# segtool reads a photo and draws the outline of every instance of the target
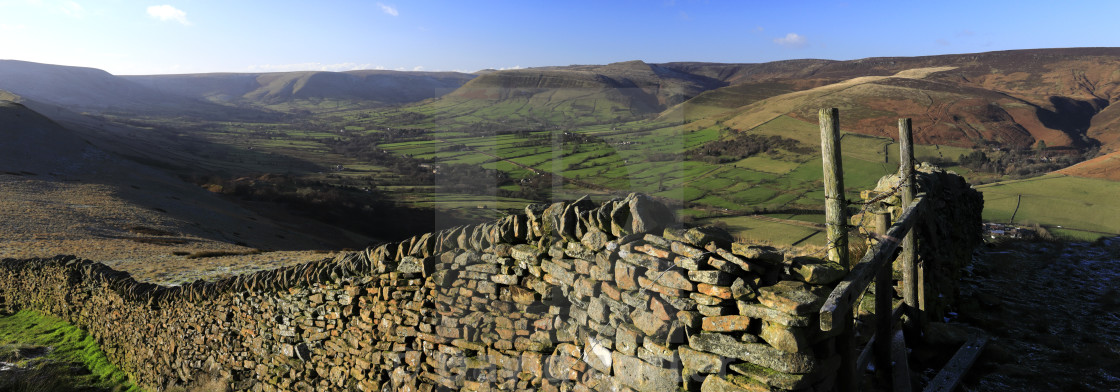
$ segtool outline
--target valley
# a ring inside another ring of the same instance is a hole
[[[1114,178],[1117,127],[1109,103],[1120,98],[1120,79],[1106,71],[1120,64],[1120,50],[1101,48],[1010,51],[975,54],[847,61],[801,60],[756,64],[632,62],[480,72],[475,74],[377,71],[115,76],[97,70],[8,61],[0,62],[0,74],[20,76],[0,83],[12,111],[38,112],[74,141],[129,165],[96,167],[67,179],[56,175],[57,168],[28,166],[36,160],[12,158],[3,168],[7,191],[65,200],[69,194],[98,194],[127,207],[153,208],[144,200],[177,198],[238,208],[240,223],[195,222],[190,224],[225,233],[208,239],[233,246],[232,252],[359,248],[420,233],[498,217],[531,203],[591,196],[600,199],[641,191],[675,207],[684,223],[723,226],[739,238],[788,245],[822,246],[821,171],[815,110],[820,107],[840,107],[846,185],[851,199],[897,168],[894,120],[906,116],[914,120],[917,160],[933,162],[964,175],[988,195],[987,220],[1038,225],[1056,235],[1087,240],[1119,233]],[[18,139],[27,126],[9,122],[4,136],[35,156],[61,153],[58,138]],[[146,212],[124,227],[150,227],[192,239],[200,235],[173,225],[158,226]],[[151,171],[175,186],[150,186],[125,174]],[[203,246],[187,251],[161,245],[151,255],[214,250]],[[243,238],[272,225],[295,231]],[[391,219],[408,224],[386,227],[377,222]],[[130,257],[91,253],[99,258],[126,260]],[[34,238],[64,238],[62,231]],[[331,240],[291,241],[304,236]],[[1079,166],[1066,167],[1102,155]]]
[[[732,236],[720,241],[771,245],[790,255],[818,254],[826,247],[818,108],[839,107],[846,197],[853,201],[899,167],[896,119],[913,119],[916,158],[961,174],[984,196],[984,220],[1028,227],[1043,240],[1035,244],[995,242],[965,275],[965,297],[955,318],[984,327],[999,326],[1016,313],[1053,310],[1054,306],[1018,310],[1018,302],[1036,302],[1040,291],[1019,291],[1011,256],[1040,251],[1071,263],[1076,252],[1112,258],[1110,237],[1120,235],[1119,127],[1115,102],[1120,99],[1120,48],[1026,50],[943,56],[875,58],[849,61],[795,60],[755,64],[629,62],[481,71],[475,73],[382,71],[241,73],[118,76],[94,69],[0,60],[0,258],[47,258],[70,253],[128,273],[138,282],[159,284],[187,292],[225,278],[271,270],[236,285],[276,284],[275,279],[309,279],[308,265],[328,266],[355,251],[391,244],[381,252],[407,252],[415,236],[526,212],[526,205],[589,197],[597,202],[641,192],[669,208],[686,227],[716,226]],[[1038,382],[1016,358],[1043,351],[1046,366],[1059,367],[1063,378],[1051,384],[1092,389],[1112,380],[1106,371],[1082,381],[1074,375],[1089,363],[1060,363],[1087,343],[1087,330],[1070,327],[1061,332],[1082,335],[1075,345],[1061,339],[1019,342],[1008,335],[981,359],[982,375],[964,380],[968,388],[992,390]],[[74,329],[40,313],[23,312],[0,316],[0,341],[16,343],[0,359],[67,363],[84,360],[105,368],[72,382],[133,388],[93,350],[89,358],[36,357],[44,345],[62,346],[54,335],[17,333],[48,325],[54,332]],[[1093,292],[1085,307],[1108,307],[1103,294]],[[1009,286],[1006,300],[981,284]],[[340,271],[315,266],[318,277]],[[1079,274],[1099,271],[1094,260]],[[95,345],[77,331],[82,347]],[[1116,353],[1096,355],[1111,364]],[[1097,241],[1063,246],[1063,240]],[[1011,313],[987,316],[992,309]]]

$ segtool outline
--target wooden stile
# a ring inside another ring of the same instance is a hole
[[[902,242],[902,237],[913,227],[922,208],[924,199],[918,197],[911,208],[907,209],[891,227],[881,241],[872,246],[861,260],[837,285],[821,307],[820,316],[820,327],[822,331],[832,331],[844,317],[850,318],[851,310],[858,299],[875,277],[878,271],[895,258],[895,254]]]

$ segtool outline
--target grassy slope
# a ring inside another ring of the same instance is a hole
[[[21,380],[40,385],[29,385],[27,390],[74,390],[86,388],[127,391],[140,391],[130,380],[128,375],[109,362],[98,346],[94,338],[75,326],[55,317],[28,310],[24,310],[14,314],[0,317],[0,347],[20,347],[25,348],[48,347],[44,357],[19,360],[16,365],[22,367],[35,367],[39,371],[25,380],[17,376],[5,377],[6,381],[0,381],[0,390],[10,387],[18,391]],[[66,364],[75,364],[85,368],[88,372],[71,370]]]
[[[1019,209],[1015,216],[1015,223],[1032,222],[1055,228],[1061,226],[1057,233],[1085,239],[1094,239],[1102,235],[1120,235],[1120,206],[1116,206],[1116,195],[1120,193],[1120,182],[1097,179],[1074,177],[1057,174],[1051,174],[1041,177],[982,185],[975,187],[984,193],[985,201],[984,219],[992,221],[1008,222],[1015,210],[1017,200],[1021,197]]]

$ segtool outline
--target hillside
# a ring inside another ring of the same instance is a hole
[[[1113,152],[1078,164],[1059,171],[1059,173],[1080,177],[1103,179],[1120,182],[1120,152]]]
[[[265,73],[223,73],[164,75],[122,76],[122,78],[161,92],[220,103],[269,105],[299,100],[321,99],[370,101],[376,104],[398,104],[418,101],[439,96],[459,87],[474,77],[474,75],[452,72],[412,72],[369,70],[336,72],[313,71]]]
[[[192,116],[206,118],[232,118],[257,117],[257,113],[235,110],[199,100],[161,92],[98,69],[44,64],[13,60],[0,60],[0,88],[27,99],[80,111],[93,112],[146,114],[168,116]]]
[[[817,107],[838,107],[845,113],[844,124],[850,131],[877,136],[890,136],[895,133],[897,117],[911,117],[914,122],[915,135],[919,143],[977,147],[991,145],[1019,148],[1032,147],[1042,140],[1047,146],[1083,148],[1099,144],[1114,151],[1120,138],[1119,109],[1109,106],[1120,98],[1120,48],[1075,48],[1008,51],[964,55],[876,58],[822,63],[795,77],[773,77],[762,83],[748,82],[711,91],[677,109],[700,113],[685,118],[703,120],[696,127],[727,123],[736,129],[748,130],[780,116],[787,116],[814,123]]]
[[[718,72],[711,72],[707,75],[682,71],[680,67],[672,67],[638,61],[630,61],[605,65],[550,67],[485,72],[432,106],[437,110],[463,106],[478,110],[469,111],[473,115],[495,120],[511,114],[515,117],[533,117],[558,121],[560,113],[577,122],[610,121],[624,121],[655,114],[671,106],[688,100],[705,91],[725,86],[729,83],[718,78]]]
[[[788,60],[763,63],[743,63],[735,64],[692,62],[674,62],[660,64],[661,66],[686,73],[714,78],[729,84],[737,84],[751,82],[756,82],[780,78],[787,79],[797,77],[809,77],[816,69],[835,62],[835,60],[800,59],[798,60]]]
[[[47,257],[58,254],[73,254],[107,263],[140,275],[167,282],[178,282],[207,274],[227,274],[233,271],[265,267],[264,259],[297,262],[324,257],[310,252],[276,252],[265,255],[209,258],[205,262],[185,257],[193,254],[260,253],[259,249],[282,250],[340,248],[347,242],[373,242],[368,239],[308,220],[299,222],[278,223],[232,203],[218,196],[159,171],[119,157],[96,147],[69,130],[18,103],[0,100],[0,176],[0,257]]]
[[[992,146],[1027,149],[1043,141],[1046,146],[1082,149],[1099,145],[1111,152],[1120,142],[1120,109],[1109,105],[1120,97],[1120,47],[1024,50],[940,56],[873,58],[845,61],[803,59],[755,64],[728,64],[685,62],[655,64],[633,61],[603,65],[577,65],[480,72],[478,77],[439,101],[418,107],[418,111],[451,120],[467,118],[504,122],[538,120],[556,123],[596,124],[622,122],[656,115],[665,122],[695,122],[688,129],[702,129],[720,124],[746,131],[784,115],[813,124],[817,108],[834,106],[846,113],[844,123],[853,132],[884,137],[895,135],[897,117],[912,117],[918,142],[972,148]]]
[[[480,76],[447,97],[450,102],[442,106],[462,105],[465,101],[482,99],[507,108],[493,110],[499,113],[515,112],[518,116],[551,111],[564,112],[574,117],[582,115],[601,120],[623,120],[648,116],[682,105],[688,105],[689,119],[709,106],[732,108],[741,106],[753,98],[759,99],[798,89],[806,83],[788,81],[812,76],[814,70],[834,62],[830,60],[794,60],[763,63],[715,63],[693,62],[649,63],[636,60],[604,65],[577,65],[480,72]],[[727,97],[709,94],[716,91],[745,97]],[[498,117],[487,113],[474,113],[487,117]],[[786,82],[769,83],[774,80],[782,80]]]

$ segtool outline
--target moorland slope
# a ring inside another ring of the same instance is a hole
[[[1120,48],[1075,48],[1007,51],[961,55],[874,58],[823,63],[803,75],[791,78],[780,76],[752,81],[711,91],[684,105],[683,110],[693,109],[702,113],[698,127],[727,122],[735,129],[746,130],[782,115],[814,123],[817,107],[839,107],[845,114],[846,130],[876,136],[895,135],[897,117],[913,118],[916,138],[922,144],[945,144],[966,147],[1000,146],[1015,148],[1033,147],[1041,140],[1046,146],[1081,148],[1099,144],[1110,150],[1117,150],[1120,139],[1119,110],[1111,104],[1120,99]],[[760,118],[758,112],[772,113],[769,117]]]
[[[73,254],[107,263],[137,275],[162,282],[178,282],[204,276],[221,276],[240,271],[270,268],[277,263],[296,262],[319,259],[324,255],[306,251],[254,255],[262,250],[338,249],[353,241],[370,243],[374,240],[309,220],[296,223],[278,223],[177,178],[102,150],[59,124],[18,103],[0,100],[0,168],[0,240],[4,245],[0,251],[0,257],[48,257],[59,254]],[[204,264],[191,255],[245,254],[239,257],[207,258]]]

